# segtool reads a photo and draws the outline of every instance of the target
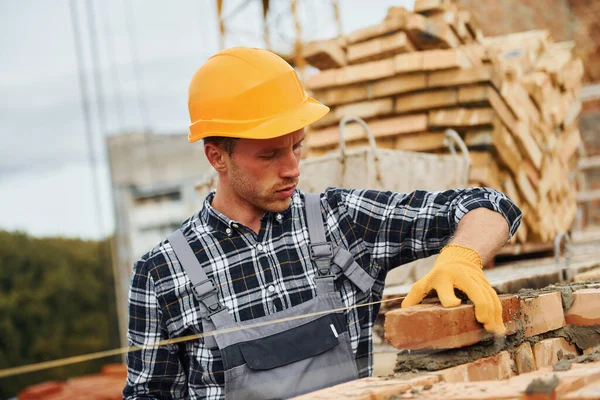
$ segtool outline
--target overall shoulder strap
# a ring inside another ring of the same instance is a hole
[[[218,298],[218,292],[212,280],[208,278],[181,230],[178,229],[167,237],[182,267],[187,274],[192,284],[194,294],[200,303],[204,306],[205,310],[200,309],[202,318],[212,321],[215,327],[219,329],[224,326],[233,323],[233,319],[228,312],[227,308],[221,305]],[[205,333],[214,329],[205,329]],[[206,336],[205,340],[210,338]]]
[[[331,266],[332,261],[338,267],[340,271],[334,271],[337,273],[341,272],[362,291],[366,292],[373,286],[375,279],[357,264],[353,257],[346,249],[339,247],[334,248],[331,243],[326,242],[324,223],[322,217],[320,195],[311,193],[305,194],[307,221],[310,241],[311,257],[315,262],[317,266],[319,276],[327,276],[332,275]]]
[[[305,198],[307,221],[310,244],[310,251],[311,257],[317,266],[318,276],[326,276],[331,274],[331,261],[333,257],[333,248],[331,244],[327,242],[321,208],[320,195],[312,193],[306,193]]]

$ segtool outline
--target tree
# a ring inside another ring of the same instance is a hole
[[[35,238],[21,232],[9,232],[0,230],[0,369],[51,360],[114,348],[119,346],[116,311],[114,297],[115,292],[108,240],[94,241],[60,238]],[[84,363],[6,378],[0,378],[0,400],[12,396],[24,387],[50,380],[64,380],[70,377],[98,372],[103,364],[114,362],[121,362],[119,358],[105,358]]]

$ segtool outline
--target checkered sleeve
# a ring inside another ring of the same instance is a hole
[[[142,259],[135,264],[130,281],[129,302],[129,315],[128,338],[129,346],[146,346],[145,348],[127,353],[126,362],[128,372],[125,387],[123,391],[123,399],[127,400],[140,399],[177,399],[184,398],[186,387],[185,376],[177,355],[177,345],[154,347],[148,346],[168,338],[162,319],[162,315],[157,298],[153,279],[149,272],[148,264],[152,265],[150,261]]]
[[[504,216],[509,226],[508,241],[514,235],[520,223],[522,214],[518,207],[504,194],[496,190],[488,188],[470,188],[431,192],[418,190],[408,194],[389,192],[362,190],[338,190],[343,205],[355,222],[356,227],[372,254],[381,265],[389,269],[422,258],[435,254],[451,239],[461,218],[470,211],[476,208],[483,207],[497,212]]]

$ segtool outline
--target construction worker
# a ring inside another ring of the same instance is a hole
[[[304,193],[296,188],[306,126],[327,115],[329,108],[306,95],[293,68],[278,56],[266,50],[238,47],[216,53],[195,73],[189,87],[190,142],[203,141],[205,156],[218,174],[217,188],[205,198],[202,208],[134,265],[129,296],[129,344],[145,347],[127,355],[128,376],[123,398],[259,399],[287,398],[373,374],[372,331],[378,312],[387,272],[408,262],[440,253],[432,270],[414,285],[401,307],[418,304],[434,289],[445,307],[460,305],[454,289],[462,290],[474,304],[477,320],[489,331],[503,336],[502,305],[481,269],[514,234],[521,220],[521,212],[503,193],[485,188],[425,192],[401,193],[331,188],[320,194]],[[185,341],[154,345],[160,341],[189,337]]]

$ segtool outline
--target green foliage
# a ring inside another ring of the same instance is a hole
[[[114,286],[110,255],[109,241],[88,241],[60,238],[35,238],[19,232],[8,232],[0,230],[0,369],[46,361],[119,347]],[[50,380],[65,380],[71,377],[98,372],[103,364],[121,361],[119,357],[103,359],[6,378],[0,378],[0,400],[14,396],[24,387]]]

